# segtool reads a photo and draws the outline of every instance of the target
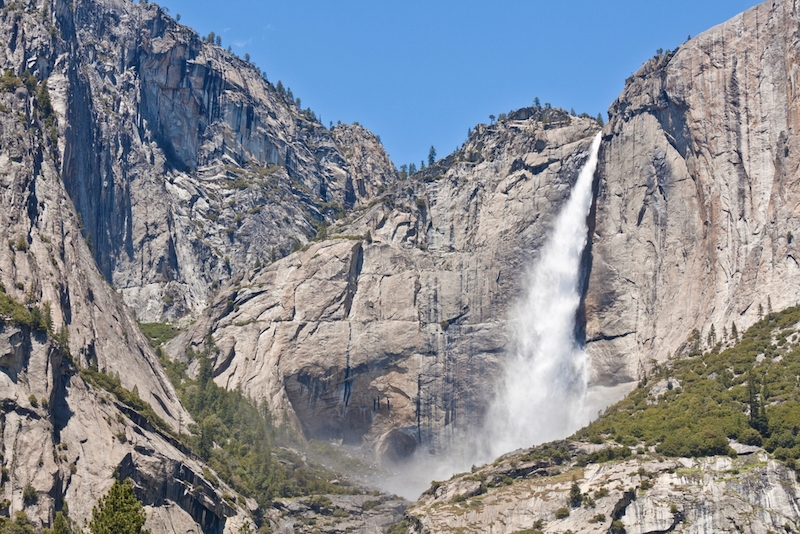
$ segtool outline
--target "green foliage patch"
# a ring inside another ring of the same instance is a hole
[[[182,437],[216,472],[222,479],[240,494],[256,500],[262,510],[268,509],[273,499],[278,498],[325,494],[351,494],[360,493],[359,489],[349,484],[338,475],[328,470],[306,464],[297,453],[280,443],[290,441],[282,430],[288,427],[288,422],[278,429],[265,405],[256,406],[238,390],[230,391],[216,385],[213,380],[210,356],[218,350],[209,336],[201,352],[187,351],[188,360],[198,360],[198,371],[195,379],[187,377],[188,362],[172,361],[160,350],[161,362],[179,394],[182,402],[197,423],[189,426],[190,435]],[[330,483],[336,479],[340,480],[336,484]]]
[[[34,527],[25,513],[21,511],[19,511],[14,514],[14,518],[12,521],[10,518],[0,517],[0,534],[36,534]]]
[[[49,332],[52,327],[51,308],[49,303],[45,303],[43,310],[36,306],[29,308],[24,305],[0,290],[0,322],[8,321],[15,325],[27,327],[38,331]]]
[[[133,486],[128,478],[124,482],[116,481],[109,491],[92,510],[92,518],[88,525],[90,534],[147,534],[151,532],[143,528],[146,518],[142,504],[135,495]]]
[[[156,323],[139,323],[139,327],[150,343],[153,348],[155,348],[168,342],[179,334],[180,330],[167,323]]]
[[[800,390],[797,386],[800,375],[800,335],[795,330],[800,322],[800,307],[792,307],[781,312],[768,314],[744,333],[739,340],[735,325],[731,325],[731,337],[717,341],[715,332],[709,332],[709,343],[717,343],[705,353],[700,352],[700,335],[695,331],[685,345],[685,357],[672,360],[641,382],[638,388],[622,401],[611,407],[599,419],[575,434],[575,438],[599,443],[610,440],[626,446],[642,444],[656,447],[656,451],[667,456],[699,456],[729,454],[728,438],[745,444],[760,445],[793,468],[800,454]],[[666,381],[667,387],[654,391],[656,383],[662,386]]]

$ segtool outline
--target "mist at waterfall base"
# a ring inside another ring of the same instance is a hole
[[[547,240],[536,263],[527,275],[525,290],[510,319],[512,331],[512,352],[507,359],[501,384],[497,384],[495,399],[488,410],[483,429],[469,431],[447,454],[433,455],[421,452],[391,475],[375,482],[385,490],[415,500],[429,485],[432,480],[444,480],[458,472],[468,471],[472,466],[487,463],[508,452],[568,436],[589,422],[597,407],[587,401],[587,357],[575,335],[576,314],[580,303],[581,258],[587,241],[587,219],[592,199],[592,184],[597,163],[601,137],[599,132],[593,140],[587,160],[581,170],[568,200],[555,220],[552,233]]]

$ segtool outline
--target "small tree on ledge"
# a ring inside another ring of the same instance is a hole
[[[97,505],[93,508],[91,521],[88,526],[91,534],[150,534],[149,530],[143,529],[146,517],[141,503],[135,495],[133,485],[129,478],[122,482],[116,481],[107,494],[101,498]]]

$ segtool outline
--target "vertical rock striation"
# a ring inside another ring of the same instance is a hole
[[[141,320],[178,319],[202,310],[212,289],[236,272],[283,257],[342,214],[396,179],[394,167],[375,136],[359,126],[323,127],[310,110],[304,110],[284,92],[278,92],[257,67],[200,38],[193,30],[178,24],[156,5],[106,0],[55,2],[54,12],[33,31],[46,32],[49,24],[55,36],[32,59],[29,50],[5,64],[15,67],[26,60],[36,75],[50,78],[63,97],[61,111],[65,120],[63,178],[93,245],[94,256],[103,275],[118,288]]]
[[[328,228],[329,237],[250,276],[235,280],[185,334],[175,339],[168,348],[174,357],[182,357],[185,347],[203,351],[210,331],[214,342],[215,380],[226,388],[241,387],[250,397],[266,401],[274,413],[291,413],[307,437],[374,446],[384,458],[398,461],[420,446],[433,453],[452,445],[464,431],[479,424],[488,404],[507,343],[506,320],[529,266],[534,262],[558,210],[566,199],[587,154],[597,123],[551,110],[551,122],[543,121],[542,110],[529,110],[529,115],[488,126],[479,126],[465,145],[453,155],[405,181],[396,182],[376,202],[355,211],[350,222]]]
[[[225,504],[221,489],[216,489],[203,475],[206,466],[174,438],[171,432],[192,421],[123,301],[98,270],[92,250],[98,252],[97,228],[116,224],[112,217],[90,221],[74,209],[76,204],[90,210],[107,201],[107,215],[119,215],[115,198],[89,164],[104,155],[94,151],[97,129],[83,114],[94,106],[80,79],[86,70],[74,61],[74,14],[67,2],[19,3],[7,4],[0,12],[0,33],[11,38],[0,54],[0,62],[7,70],[0,78],[0,344],[0,486],[1,516],[24,511],[36,527],[49,526],[54,512],[69,502],[70,516],[79,524],[91,515],[92,506],[112,485],[115,472],[134,479],[138,496],[146,503],[154,532],[187,531],[217,533],[247,520],[247,511]],[[121,385],[146,401],[165,424],[159,426],[82,378],[92,370],[120,380]],[[77,138],[91,144],[79,147]]]
[[[717,343],[708,336],[713,325],[718,340],[735,323],[739,329],[753,323],[763,313],[796,304],[800,272],[797,259],[798,214],[800,149],[797,78],[800,53],[797,43],[799,18],[797,2],[780,0],[763,3],[681,45],[676,51],[654,57],[630,78],[620,98],[610,108],[598,174],[598,190],[593,219],[592,260],[585,305],[587,341],[594,363],[594,381],[603,385],[637,380],[651,362],[680,352],[690,331],[699,330],[704,347]]]

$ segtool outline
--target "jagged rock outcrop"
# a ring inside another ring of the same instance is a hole
[[[70,122],[73,98],[80,98],[68,84],[75,65],[69,62],[69,22],[74,13],[66,2],[38,4],[8,3],[0,13],[0,33],[12,37],[1,55],[3,66],[13,69],[0,77],[0,271],[3,310],[0,323],[0,501],[4,501],[0,514],[8,515],[23,509],[36,526],[48,525],[65,500],[69,503],[70,515],[79,524],[90,515],[93,504],[111,487],[115,471],[136,481],[138,495],[148,506],[154,532],[223,532],[249,520],[247,511],[225,503],[221,492],[204,479],[204,465],[169,434],[191,422],[153,352],[121,298],[100,274],[67,191],[71,185],[61,172],[63,162],[93,154],[91,145],[79,156],[69,138],[79,125]],[[104,372],[148,403],[165,424],[161,429],[107,393],[89,385],[78,371],[79,367]],[[26,68],[36,71],[38,75],[15,75]]]
[[[270,511],[269,524],[275,534],[294,534],[322,532],[337,534],[351,533],[366,534],[386,532],[390,526],[400,521],[406,508],[409,503],[399,498],[382,495],[321,495],[308,498],[290,499],[278,499]]]
[[[610,108],[598,170],[598,191],[593,215],[592,260],[586,303],[587,341],[594,363],[594,380],[602,384],[636,380],[652,359],[660,360],[677,353],[691,331],[698,328],[705,343],[712,324],[718,337],[735,322],[739,329],[751,324],[771,306],[776,310],[795,304],[800,272],[797,259],[798,181],[800,150],[797,79],[800,56],[797,39],[800,14],[795,1],[780,0],[763,3],[681,45],[676,51],[654,57],[629,79],[621,96]]]
[[[21,29],[19,45],[9,48],[3,65],[19,71],[26,66],[39,77],[49,77],[51,88],[62,97],[63,105],[57,108],[63,120],[63,178],[93,245],[94,255],[102,273],[122,294],[141,320],[177,319],[200,312],[214,288],[235,273],[283,257],[341,214],[373,196],[376,190],[396,180],[394,167],[375,136],[359,126],[338,126],[331,131],[321,125],[310,110],[303,111],[287,92],[280,92],[263,78],[259,68],[200,38],[194,31],[175,22],[158,5],[114,0],[90,0],[71,3],[56,1],[44,17]],[[37,32],[46,38],[33,39]]]
[[[460,151],[409,179],[395,184],[373,204],[354,211],[352,222],[328,228],[328,239],[234,282],[186,333],[169,344],[171,356],[181,358],[186,347],[202,351],[211,332],[216,382],[228,388],[239,387],[252,398],[266,401],[274,413],[292,413],[307,437],[373,445],[388,459],[403,459],[420,446],[434,453],[456,436],[479,422],[494,392],[491,386],[508,343],[506,321],[530,265],[535,261],[555,214],[570,192],[598,126],[592,119],[570,118],[564,112],[535,110],[534,116],[478,127]]]
[[[178,532],[215,533],[232,532],[249,519],[249,512],[223,500],[223,492],[230,489],[206,478],[210,472],[203,462],[167,433],[156,428],[139,413],[118,401],[109,393],[90,386],[79,375],[67,352],[44,333],[0,323],[0,456],[3,472],[0,496],[7,503],[3,515],[23,510],[35,525],[50,525],[56,510],[68,503],[71,518],[79,524],[91,516],[92,508],[113,484],[115,475],[134,480],[137,496],[144,502],[149,525],[155,533]]]
[[[545,533],[568,532],[592,533],[625,532],[629,534],[729,532],[761,533],[773,531],[795,531],[800,525],[800,490],[794,473],[781,463],[771,459],[763,450],[751,450],[736,458],[724,457],[668,459],[643,455],[624,461],[616,461],[579,467],[572,464],[557,465],[543,460],[528,460],[522,455],[509,456],[473,473],[459,475],[444,483],[435,483],[405,515],[409,531],[416,533],[474,532],[500,534],[528,531]],[[582,496],[570,504],[573,483],[577,484]],[[576,451],[588,446],[572,444]]]

